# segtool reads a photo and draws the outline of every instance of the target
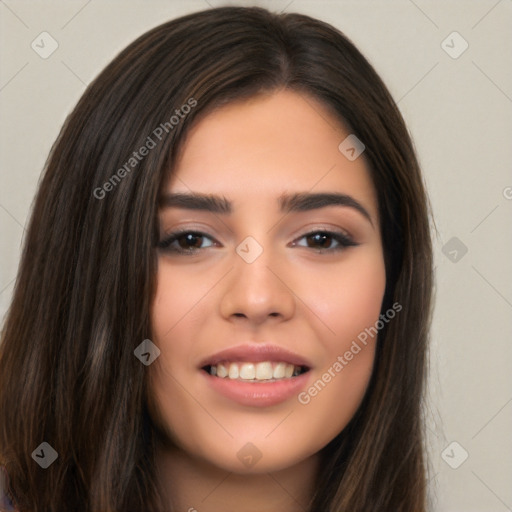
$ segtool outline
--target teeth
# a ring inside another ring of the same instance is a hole
[[[274,362],[264,361],[266,362],[252,363],[232,362],[220,363],[210,367],[210,374],[221,378],[225,378],[252,381],[263,381],[277,379],[290,378],[301,374],[301,367],[283,362]]]
[[[234,364],[231,364],[229,368],[228,377],[231,379],[237,379],[239,376],[239,370],[238,365]]]
[[[252,380],[256,377],[256,372],[255,365],[251,363],[246,363],[241,365],[239,375],[241,379],[248,380]],[[235,366],[239,366],[235,363],[231,363],[231,367]]]
[[[276,379],[285,377],[286,369],[286,363],[284,363],[280,362],[275,365],[273,372],[273,378],[277,378]]]
[[[228,376],[228,371],[224,365],[223,364],[219,364],[216,368],[217,368],[216,374],[218,378],[219,377],[223,378]],[[212,368],[214,368],[213,366]]]
[[[256,379],[259,380],[269,380],[273,378],[273,371],[272,364],[269,362],[261,362],[263,363],[258,363],[256,366]]]

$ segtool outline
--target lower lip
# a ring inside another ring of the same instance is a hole
[[[236,402],[241,405],[255,407],[266,407],[279,404],[297,395],[305,388],[311,372],[311,370],[298,376],[270,382],[245,382],[238,380],[213,376],[203,370],[201,372],[204,376],[211,387],[217,392],[227,398]]]

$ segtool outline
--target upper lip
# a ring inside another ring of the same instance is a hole
[[[289,350],[279,346],[270,344],[243,344],[220,351],[204,359],[200,364],[200,368],[207,366],[212,366],[224,361],[259,362],[271,361],[282,362],[304,367],[311,368],[312,364],[308,360],[297,354]]]

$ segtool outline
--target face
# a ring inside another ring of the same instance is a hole
[[[277,471],[298,464],[313,456],[346,427],[362,400],[372,372],[376,338],[361,334],[378,322],[385,286],[385,271],[375,190],[363,156],[350,161],[337,147],[350,134],[317,100],[288,90],[225,106],[199,122],[190,133],[175,171],[166,185],[160,214],[157,289],[151,312],[154,342],[162,352],[150,368],[154,419],[183,452],[228,471],[241,473]]]

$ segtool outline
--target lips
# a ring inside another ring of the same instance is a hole
[[[208,366],[214,366],[220,363],[228,362],[249,362],[256,363],[268,361],[281,362],[308,369],[313,366],[308,360],[293,352],[276,345],[250,345],[248,344],[226,349],[206,358],[200,363],[199,367],[204,368]]]
[[[265,407],[279,404],[295,396],[305,387],[311,376],[310,370],[313,366],[308,360],[293,352],[275,345],[243,345],[221,351],[206,358],[200,363],[199,368],[206,383],[211,390],[241,405],[253,407]]]

